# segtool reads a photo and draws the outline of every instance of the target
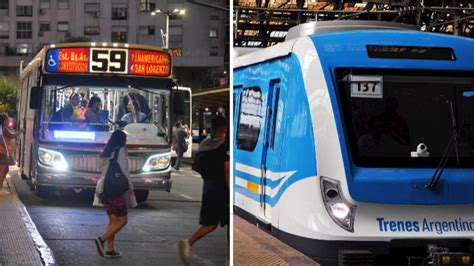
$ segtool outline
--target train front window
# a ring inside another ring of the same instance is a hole
[[[453,139],[453,147],[447,167],[474,167],[474,81],[472,73],[461,75],[457,73],[434,73],[412,71],[408,72],[380,70],[345,70],[337,70],[338,95],[342,110],[342,116],[349,146],[353,161],[356,165],[368,167],[436,167],[440,161],[451,139]],[[454,140],[453,135],[457,136]]]
[[[128,133],[127,144],[166,145],[170,142],[169,131],[170,127],[169,112],[170,92],[163,90],[146,90],[130,88],[69,87],[45,87],[44,91],[41,127],[41,138],[46,141],[71,142],[106,143],[112,132],[117,129],[121,129]]]

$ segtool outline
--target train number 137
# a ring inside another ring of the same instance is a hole
[[[357,91],[360,92],[375,92],[376,88],[377,82],[358,82],[356,83],[358,86]]]
[[[91,49],[90,72],[115,73],[127,73],[127,62],[128,57],[127,50],[118,49],[98,48],[94,48],[96,49]]]
[[[350,77],[351,97],[364,98],[383,98],[383,77],[379,76],[358,76],[354,75]]]

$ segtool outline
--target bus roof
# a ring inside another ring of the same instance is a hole
[[[69,49],[80,48],[91,49],[89,48],[106,49],[129,50],[135,50],[155,52],[169,56],[169,69],[170,67],[169,75],[163,76],[160,78],[167,78],[171,77],[172,61],[171,59],[172,55],[169,49],[165,49],[158,47],[149,45],[133,44],[123,43],[101,42],[75,42],[73,43],[67,43],[53,44],[45,45],[35,56],[21,72],[21,80],[29,76],[33,70],[40,68],[44,74],[62,74],[60,73],[48,73],[45,68],[45,64],[44,64],[48,51],[55,49],[59,49],[67,48]],[[109,74],[114,75],[121,74],[123,73],[101,73],[104,74]],[[93,73],[78,73],[82,75],[87,74],[95,74]],[[140,76],[148,76],[143,74]],[[124,75],[130,75],[129,73]],[[150,77],[154,77],[151,74]]]

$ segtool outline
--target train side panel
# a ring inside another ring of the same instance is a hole
[[[270,224],[274,228],[281,227],[280,223],[291,224],[296,228],[300,227],[306,222],[296,216],[288,215],[290,210],[310,210],[313,205],[312,200],[295,202],[284,197],[287,190],[295,183],[300,182],[304,179],[313,179],[312,184],[308,189],[313,192],[302,196],[314,197],[317,186],[314,181],[316,174],[316,159],[314,145],[313,133],[307,96],[302,81],[300,66],[294,54],[259,64],[236,70],[234,84],[244,89],[249,87],[256,86],[267,87],[262,94],[263,96],[261,121],[262,127],[269,129],[261,131],[254,151],[245,151],[238,147],[238,140],[234,148],[235,186],[235,205],[250,215]],[[234,128],[238,131],[238,123],[244,108],[241,97],[240,102],[235,104],[241,109],[236,112],[236,124]],[[261,171],[262,161],[266,168],[264,180]],[[268,143],[266,152],[264,146],[265,138]],[[263,190],[262,181],[266,185]],[[269,109],[269,102],[273,103]],[[238,139],[239,132],[235,132]],[[264,199],[261,194],[265,194]]]

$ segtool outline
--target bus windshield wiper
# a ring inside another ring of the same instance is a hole
[[[452,126],[452,133],[449,141],[446,148],[436,169],[431,179],[425,186],[428,189],[433,189],[437,186],[451,154],[454,148],[455,152],[457,165],[459,165],[459,159],[458,138],[457,125],[454,113],[454,109],[453,104],[451,100],[447,100],[447,103],[449,103],[450,107]]]

